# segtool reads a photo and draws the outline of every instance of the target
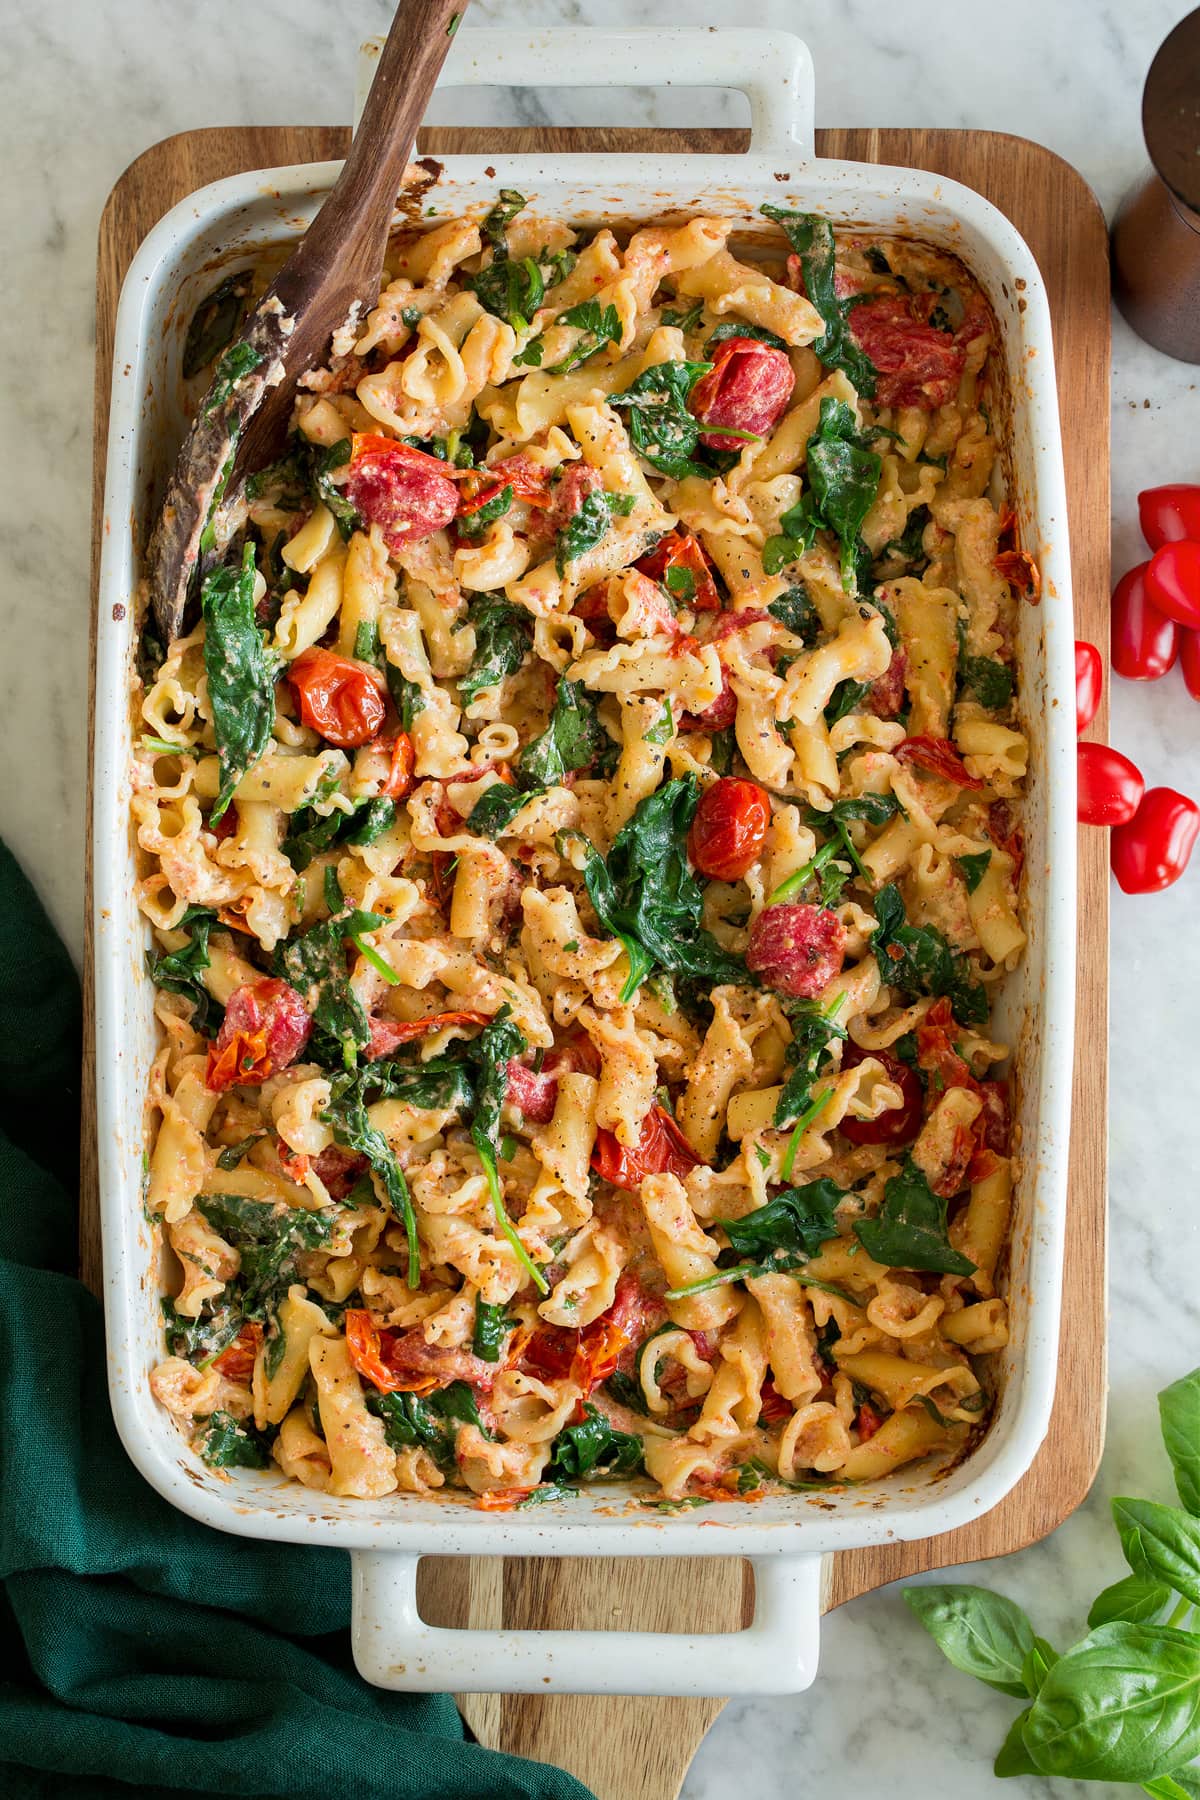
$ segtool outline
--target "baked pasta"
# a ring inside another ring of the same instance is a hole
[[[161,1027],[145,1200],[178,1265],[153,1390],[210,1465],[271,1466],[312,1489],[362,1498],[450,1489],[488,1509],[567,1497],[576,1483],[644,1475],[644,1504],[678,1505],[874,1479],[933,1452],[960,1453],[988,1419],[987,1356],[1008,1341],[1001,1281],[1012,1186],[1007,1048],[990,1032],[991,995],[1021,954],[1021,800],[1028,751],[1014,703],[1015,611],[1038,577],[999,504],[987,305],[956,259],[911,242],[836,239],[826,219],[763,206],[778,229],[739,252],[722,217],[584,238],[504,190],[486,218],[454,218],[394,244],[378,305],[300,386],[287,455],[251,479],[224,552],[207,532],[194,627],[164,646],[143,629],[132,803]],[[199,324],[235,326],[245,280],[209,302]],[[246,372],[236,346],[215,363],[218,384]]]

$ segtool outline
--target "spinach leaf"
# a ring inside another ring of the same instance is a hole
[[[212,1362],[237,1336],[242,1326],[242,1315],[226,1296],[228,1290],[214,1303],[208,1303],[198,1319],[193,1319],[179,1313],[171,1299],[163,1298],[161,1304],[165,1342],[170,1353],[198,1364]]]
[[[695,299],[685,310],[664,309],[661,314],[661,323],[666,326],[678,328],[686,334],[692,332],[700,321],[704,308],[703,297]]]
[[[767,536],[761,558],[765,574],[774,575],[810,549],[823,522],[819,516],[812,491],[807,489],[798,502],[780,515],[781,533]]]
[[[962,656],[959,661],[958,674],[961,687],[974,693],[979,703],[990,710],[1000,710],[1011,702],[1014,686],[1012,669],[995,658]]]
[[[526,206],[526,198],[514,189],[500,189],[497,200],[481,222],[481,232],[495,254],[508,257],[507,227]]]
[[[827,812],[810,811],[807,815],[808,822],[820,828],[826,825],[860,821],[876,826],[885,825],[899,810],[899,803],[894,794],[869,791],[857,796],[851,796],[835,801]]]
[[[341,536],[346,541],[357,531],[362,529],[363,520],[347,495],[344,488],[332,479],[333,473],[350,462],[352,454],[352,441],[347,437],[325,447],[313,446],[310,452],[311,464],[310,482],[313,495],[327,507],[333,516]]]
[[[931,515],[928,506],[920,505],[910,510],[904,530],[900,537],[889,542],[881,553],[882,557],[895,556],[911,564],[924,561],[923,542],[924,531],[930,520]]]
[[[828,396],[822,399],[818,429],[807,445],[807,474],[809,487],[822,522],[837,535],[842,551],[841,563],[843,586],[849,591],[856,591],[859,585],[857,557],[862,524],[876,497],[883,463],[858,432],[851,407],[844,401]]]
[[[871,1258],[892,1268],[971,1276],[977,1266],[950,1245],[946,1227],[946,1201],[932,1191],[926,1178],[909,1158],[900,1173],[892,1177],[885,1186],[883,1203],[877,1216],[854,1221],[853,1231]]]
[[[1186,1598],[1194,1605],[1200,1604],[1200,1523],[1180,1509],[1155,1502],[1128,1498],[1114,1498],[1111,1503],[1113,1515],[1126,1559],[1135,1575],[1161,1583]]]
[[[975,854],[968,854],[955,859],[962,874],[968,893],[974,893],[985,875],[992,857],[991,849]]]
[[[1100,1626],[1052,1667],[1031,1709],[1022,1734],[1025,1747],[1041,1773],[1087,1780],[1144,1783],[1171,1774],[1200,1753],[1200,1637],[1170,1627],[1119,1622]]]
[[[390,696],[396,708],[402,728],[411,733],[414,717],[425,710],[424,693],[418,683],[409,679],[389,660],[383,667]]]
[[[693,460],[702,427],[687,408],[687,399],[694,384],[713,367],[709,362],[664,362],[644,370],[625,392],[610,396],[610,405],[628,411],[630,436],[635,449],[660,473],[680,479],[694,473],[707,474]]]
[[[205,417],[230,402],[238,382],[254,371],[263,361],[261,353],[245,342],[239,342],[224,351],[217,363],[213,382],[202,409]]]
[[[670,700],[665,699],[661,711],[651,726],[646,729],[643,742],[659,747],[669,743],[675,735],[674,723]]]
[[[511,262],[506,229],[527,203],[523,195],[513,189],[502,189],[496,203],[481,222],[481,231],[492,249],[492,262],[469,280],[468,284],[485,310],[505,320],[518,332],[528,331],[532,316],[544,299],[545,283],[539,263],[531,258]]]
[[[614,1429],[605,1415],[594,1405],[584,1402],[583,1420],[565,1427],[555,1438],[549,1467],[553,1473],[567,1480],[579,1480],[594,1475],[616,1479],[636,1473],[642,1468],[643,1448],[640,1437]]]
[[[454,1465],[454,1441],[462,1424],[475,1425],[484,1437],[491,1440],[493,1435],[482,1422],[472,1388],[465,1381],[457,1381],[424,1397],[409,1393],[370,1394],[367,1400],[368,1409],[384,1422],[386,1439],[390,1448],[399,1449],[415,1445],[426,1448],[443,1470]]]
[[[527,1049],[526,1039],[511,1017],[511,1009],[505,1004],[467,1049],[467,1054],[477,1070],[474,1117],[471,1128],[472,1141],[485,1171],[495,1220],[520,1263],[541,1293],[549,1293],[548,1282],[522,1243],[506,1211],[497,1166],[500,1154],[500,1118],[507,1087],[509,1062]]]
[[[217,1164],[222,1171],[229,1172],[238,1167],[251,1148],[266,1135],[262,1130],[249,1135],[237,1143],[222,1150],[218,1155]]]
[[[558,315],[553,322],[555,326],[564,326],[580,330],[582,335],[573,348],[561,359],[549,368],[549,373],[565,373],[578,367],[609,343],[619,342],[622,335],[622,325],[615,305],[608,305],[602,308],[598,300],[592,299],[581,303]]]
[[[1176,1488],[1181,1502],[1190,1515],[1200,1515],[1200,1369],[1194,1371],[1162,1390],[1158,1397],[1161,1428],[1165,1446],[1172,1465]]]
[[[1118,1621],[1141,1623],[1158,1621],[1172,1602],[1173,1596],[1170,1589],[1148,1576],[1131,1574],[1103,1590],[1092,1604],[1087,1621],[1090,1628]]]
[[[609,773],[619,751],[599,718],[595,699],[583,685],[560,676],[553,710],[547,729],[521,752],[516,773],[527,798],[531,789],[544,789],[561,783],[568,772],[599,765],[602,771]]]
[[[472,1347],[474,1354],[483,1360],[494,1363],[499,1360],[503,1346],[513,1327],[504,1303],[493,1304],[476,1297]]]
[[[802,640],[805,645],[811,647],[817,642],[822,630],[821,619],[806,587],[800,582],[788,588],[787,592],[768,606],[767,612]]]
[[[844,717],[860,711],[869,695],[871,684],[850,679],[846,679],[837,684],[824,711],[825,724],[830,727]]]
[[[759,1257],[769,1251],[785,1251],[802,1259],[816,1255],[824,1243],[837,1235],[836,1210],[847,1195],[826,1176],[801,1187],[789,1188],[776,1195],[763,1206],[739,1219],[722,1219],[715,1221],[724,1231],[733,1250],[742,1256]]]
[[[460,696],[464,705],[470,704],[482,690],[494,686],[521,667],[532,645],[532,620],[525,609],[496,594],[480,593],[472,598],[468,610],[468,621],[475,630],[475,648],[469,673],[459,681]]]
[[[704,347],[705,355],[710,357],[714,348],[724,341],[735,338],[746,338],[766,343],[785,352],[788,348],[786,341],[777,334],[766,328],[740,319],[727,319],[718,324],[710,335]]]
[[[388,922],[382,915],[357,911],[319,922],[304,933],[280,945],[276,952],[277,972],[304,997],[317,1030],[335,1041],[337,1057],[348,1054],[347,1045],[363,1050],[370,1040],[370,1026],[365,1013],[349,983],[345,949],[345,941]]]
[[[209,818],[213,825],[222,817],[242,776],[259,761],[270,740],[275,720],[275,683],[278,659],[267,651],[255,617],[254,598],[255,563],[253,545],[246,543],[240,570],[226,565],[210,572],[202,584],[202,611],[205,625],[204,660],[221,776],[220,794]]]
[[[968,960],[935,927],[914,927],[907,924],[903,900],[895,884],[888,884],[874,897],[877,926],[871,940],[883,981],[915,996],[949,997],[954,1014],[962,1024],[978,1026],[986,1022],[989,1010],[984,986],[973,979]]]
[[[407,1182],[387,1138],[369,1121],[364,1094],[364,1081],[356,1071],[347,1071],[332,1080],[330,1101],[321,1116],[331,1127],[335,1143],[366,1156],[394,1216],[404,1224],[408,1249],[407,1284],[413,1290],[420,1284],[420,1250],[415,1213]]]
[[[267,1466],[270,1460],[268,1449],[257,1432],[237,1422],[228,1412],[218,1409],[205,1421],[196,1439],[196,1447],[202,1459],[208,1466],[221,1468],[236,1467],[261,1468]]]
[[[477,801],[466,821],[466,828],[469,832],[495,840],[507,831],[518,812],[544,789],[525,790],[512,787],[498,780]]]
[[[798,1000],[785,1005],[793,1036],[785,1052],[792,1069],[779,1096],[773,1122],[777,1128],[786,1127],[807,1111],[812,1098],[812,1088],[832,1042],[847,1037],[846,1029],[837,1023],[834,1014],[826,1012],[813,1001]]]
[[[703,895],[686,853],[686,839],[699,798],[698,778],[691,774],[670,782],[639,803],[631,819],[620,829],[605,860],[591,849],[585,870],[585,883],[595,911],[603,926],[625,944],[631,972],[620,997],[628,1001],[655,966],[720,982],[748,982],[743,962],[725,951],[700,924]]]
[[[239,328],[245,312],[251,283],[251,271],[245,270],[227,276],[198,305],[189,324],[182,353],[182,373],[185,380],[192,379],[229,345]]]
[[[877,378],[876,367],[854,339],[849,326],[849,308],[835,291],[836,248],[831,222],[815,214],[797,214],[765,202],[759,210],[781,226],[800,261],[806,294],[821,317],[826,330],[812,347],[825,368],[842,369],[858,392],[869,398],[874,396]]]
[[[214,1036],[223,1020],[224,1009],[209,992],[202,979],[203,971],[210,967],[209,939],[212,929],[219,924],[217,914],[208,907],[188,906],[175,929],[191,928],[189,941],[180,949],[159,955],[149,954],[147,960],[150,977],[156,986],[191,999],[194,1008],[192,1022],[197,1030],[208,1036]]]
[[[1035,1643],[1033,1628],[1021,1608],[1004,1596],[967,1584],[941,1584],[904,1589],[905,1601],[949,1661],[956,1668],[1004,1694],[1024,1699],[1029,1693],[1021,1671]]]
[[[614,518],[628,516],[634,509],[635,501],[633,495],[609,493],[598,488],[586,495],[580,507],[557,536],[555,558],[558,574],[565,574],[567,565],[575,562],[602,540],[610,528]]]
[[[296,1274],[300,1254],[326,1246],[330,1241],[337,1215],[334,1208],[312,1211],[273,1204],[231,1194],[201,1195],[194,1202],[212,1228],[240,1251],[240,1311],[244,1320],[264,1319],[273,1313]]]
[[[395,803],[384,796],[356,801],[351,812],[334,811],[324,818],[311,807],[303,807],[290,816],[288,833],[281,848],[298,873],[304,872],[316,855],[340,843],[363,845],[373,842],[392,826],[395,819]]]
[[[503,516],[511,509],[515,489],[508,483],[497,493],[471,513],[462,515],[456,520],[456,527],[460,536],[479,539],[491,523]]]
[[[375,1061],[356,1073],[363,1092],[375,1098],[397,1098],[412,1106],[430,1110],[454,1109],[463,1114],[474,1106],[475,1088],[470,1069],[465,1061],[451,1056],[444,1056],[422,1061],[418,1058],[408,1061]]]

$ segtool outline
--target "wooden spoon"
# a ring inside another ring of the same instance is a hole
[[[240,477],[270,460],[286,430],[297,380],[327,353],[332,333],[376,304],[393,212],[415,136],[467,0],[400,0],[382,52],[362,117],[340,175],[304,237],[249,318],[241,336],[218,360],[215,377],[179,454],[145,559],[150,602],[164,645],[181,632],[197,558],[223,552],[236,520],[235,498]]]

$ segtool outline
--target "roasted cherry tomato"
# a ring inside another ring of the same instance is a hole
[[[688,411],[703,424],[712,428],[701,433],[700,442],[711,449],[742,451],[748,434],[761,437],[771,430],[788,405],[796,379],[786,352],[755,339],[734,337],[721,342],[714,355],[712,369],[695,384],[688,397]]]
[[[214,1366],[226,1380],[239,1385],[249,1385],[258,1351],[263,1342],[264,1334],[262,1325],[257,1322],[248,1322],[241,1327],[238,1335],[222,1354],[215,1359]]]
[[[878,1432],[884,1422],[884,1416],[873,1407],[865,1403],[859,1406],[856,1422],[860,1442],[866,1442]]]
[[[1100,652],[1094,644],[1077,640],[1075,644],[1075,686],[1077,735],[1087,728],[1096,716],[1102,695],[1103,667]]]
[[[1139,517],[1144,538],[1152,551],[1167,543],[1187,539],[1200,541],[1200,486],[1189,484],[1168,484],[1144,490],[1138,495]]]
[[[348,1308],[344,1316],[345,1334],[348,1354],[356,1372],[381,1392],[405,1392],[424,1393],[433,1391],[439,1384],[437,1376],[429,1373],[415,1374],[402,1371],[392,1365],[398,1336],[395,1332],[378,1326],[372,1314],[364,1309]]]
[[[673,1118],[660,1106],[654,1104],[644,1118],[638,1145],[630,1147],[623,1146],[612,1132],[602,1127],[597,1132],[591,1163],[592,1168],[613,1185],[629,1192],[635,1192],[646,1174],[670,1172],[681,1179],[701,1162]]]
[[[721,602],[709,564],[697,539],[683,528],[677,528],[662,538],[650,554],[639,559],[635,566],[644,574],[666,587],[675,602],[698,611],[720,612]]]
[[[526,1122],[542,1124],[549,1122],[553,1115],[558,1093],[558,1082],[556,1074],[532,1069],[514,1058],[507,1064],[507,1078],[504,1103],[521,1113]]]
[[[397,800],[403,798],[412,788],[415,763],[414,747],[408,733],[400,730],[392,746],[389,773],[381,791],[381,796]]]
[[[1000,526],[997,549],[992,566],[1010,586],[1029,601],[1036,604],[1040,598],[1041,583],[1040,572],[1032,556],[1019,546],[1017,513],[1010,508],[1003,515]]]
[[[965,349],[951,333],[936,329],[920,316],[921,304],[917,297],[885,296],[855,305],[847,315],[852,336],[878,370],[873,404],[881,407],[914,406],[930,411],[950,403],[956,396],[965,360]]]
[[[354,434],[352,441],[352,453],[344,490],[348,499],[368,525],[377,525],[389,550],[396,552],[450,524],[458,508],[460,495],[446,463],[409,445],[378,434]]]
[[[769,905],[760,912],[751,929],[745,964],[752,972],[761,974],[767,985],[793,997],[815,997],[842,969],[845,951],[845,930],[835,913],[819,906],[800,902]]]
[[[898,761],[910,764],[962,788],[978,789],[985,785],[981,779],[969,773],[955,745],[950,740],[926,736],[906,737],[894,752]]]
[[[1172,789],[1160,787],[1147,790],[1133,819],[1113,830],[1110,845],[1111,866],[1121,889],[1130,895],[1162,891],[1178,880],[1186,868],[1200,829],[1200,810],[1192,800]]]
[[[499,496],[507,486],[513,489],[513,498],[539,508],[549,507],[552,498],[549,471],[536,464],[526,454],[518,454],[474,472],[464,481],[459,508],[459,517],[470,516]]]
[[[1112,598],[1111,621],[1111,660],[1114,671],[1126,680],[1158,680],[1170,670],[1178,653],[1178,627],[1149,598],[1145,583],[1145,575],[1149,565],[1145,562],[1128,571],[1118,583]]]
[[[882,719],[895,718],[904,707],[906,696],[906,678],[908,670],[908,655],[903,645],[894,649],[887,670],[872,682],[863,709]]]
[[[1144,780],[1136,765],[1123,754],[1106,744],[1087,742],[1077,746],[1077,816],[1080,823],[1108,827],[1124,824],[1136,814],[1144,790]]]
[[[899,1088],[902,1097],[900,1106],[886,1111],[874,1120],[844,1118],[837,1129],[853,1144],[901,1144],[911,1142],[919,1133],[924,1111],[924,1088],[916,1071],[886,1049],[865,1050],[849,1041],[843,1046],[842,1069],[849,1069],[871,1056],[883,1065],[887,1080]]]
[[[370,1038],[364,1053],[365,1060],[375,1060],[392,1054],[400,1045],[416,1041],[437,1030],[452,1026],[484,1026],[490,1022],[490,1016],[482,1011],[448,1011],[408,1021],[385,1019],[370,1019]]]
[[[1154,553],[1146,569],[1145,582],[1147,599],[1163,613],[1178,624],[1190,629],[1200,628],[1200,542],[1182,540],[1167,543]]]
[[[208,1046],[206,1085],[211,1092],[219,1092],[233,1085],[260,1085],[295,1061],[311,1035],[312,1019],[299,994],[287,982],[273,977],[239,987],[227,1003],[224,1020],[216,1039]]]
[[[315,646],[303,652],[290,665],[286,675],[295,693],[303,723],[330,743],[343,749],[361,746],[377,736],[384,722],[386,686],[377,669]]]
[[[1192,631],[1183,631],[1180,635],[1180,664],[1186,688],[1193,699],[1200,700],[1200,632]]]
[[[732,882],[743,878],[759,857],[770,826],[771,810],[768,795],[758,784],[750,780],[724,777],[711,784],[702,794],[688,835],[688,855],[694,867],[709,879]]]
[[[330,1145],[311,1161],[311,1170],[318,1176],[332,1199],[345,1199],[354,1188],[359,1178],[369,1166],[365,1156],[336,1145]]]

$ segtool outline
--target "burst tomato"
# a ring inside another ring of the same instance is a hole
[[[487,465],[467,478],[459,508],[459,516],[468,518],[503,493],[505,487],[511,487],[514,499],[538,508],[548,508],[552,497],[548,471],[523,454],[518,454],[492,465]]]
[[[1200,629],[1200,542],[1180,540],[1168,542],[1155,552],[1146,568],[1145,585],[1147,599],[1169,618],[1187,629]]]
[[[1200,541],[1200,486],[1189,484],[1168,484],[1144,490],[1138,495],[1139,517],[1144,538],[1152,551],[1167,543],[1186,539]]]
[[[384,722],[386,685],[377,669],[315,646],[303,652],[290,664],[286,677],[294,690],[303,723],[330,743],[342,749],[359,747],[377,736]]]
[[[208,1048],[206,1087],[217,1093],[233,1085],[260,1085],[294,1061],[309,1039],[313,1021],[299,994],[288,983],[273,977],[237,988],[229,1000],[220,1032]]]
[[[489,1015],[479,1011],[466,1010],[444,1012],[408,1021],[372,1018],[370,1022],[371,1032],[364,1054],[365,1059],[371,1061],[390,1055],[401,1045],[415,1041],[437,1030],[452,1026],[476,1025],[483,1026],[489,1023]]]
[[[883,1064],[887,1081],[900,1088],[901,1106],[885,1111],[875,1120],[843,1119],[838,1128],[844,1137],[854,1145],[910,1143],[919,1133],[923,1116],[924,1090],[917,1072],[886,1049],[865,1050],[849,1042],[843,1046],[842,1069],[852,1068],[870,1056]]]
[[[816,997],[842,969],[845,950],[845,931],[838,917],[830,910],[800,901],[765,907],[752,925],[746,957],[747,968],[761,975],[768,986],[793,997]]]
[[[969,773],[958,750],[950,740],[925,736],[908,737],[900,744],[894,753],[899,761],[909,764],[965,789],[979,789],[984,785],[981,779]]]
[[[394,553],[450,524],[458,508],[458,489],[444,462],[415,448],[378,434],[355,434],[352,441],[352,455],[345,486],[347,497],[368,525],[377,525],[389,550]]]
[[[1158,680],[1170,670],[1178,655],[1179,635],[1176,623],[1151,602],[1146,589],[1145,577],[1149,564],[1143,563],[1126,573],[1118,583],[1112,597],[1111,620],[1111,659],[1113,670],[1124,678],[1132,680]]]
[[[215,1359],[214,1366],[226,1380],[239,1385],[248,1385],[251,1379],[256,1358],[264,1337],[262,1324],[255,1322],[249,1322],[243,1325],[237,1336],[224,1352]]]
[[[752,338],[728,338],[716,349],[712,369],[693,386],[688,399],[688,411],[709,430],[702,432],[700,442],[711,449],[739,451],[744,448],[747,433],[759,438],[771,430],[788,405],[794,385],[794,374],[786,352]]]
[[[381,796],[395,800],[404,798],[412,787],[415,764],[414,747],[408,733],[400,730],[392,746],[390,766],[388,776],[381,790]]]
[[[424,1393],[433,1391],[439,1384],[437,1376],[431,1373],[412,1373],[397,1369],[393,1364],[399,1334],[379,1326],[369,1311],[351,1308],[345,1312],[344,1321],[347,1348],[351,1362],[358,1373],[380,1392],[404,1392]]]
[[[1144,789],[1143,776],[1132,761],[1109,745],[1089,742],[1079,744],[1077,750],[1077,816],[1080,823],[1104,827],[1122,825],[1129,821],[1137,811]]]
[[[591,1160],[591,1167],[613,1185],[626,1191],[635,1192],[646,1174],[670,1172],[681,1179],[701,1162],[673,1118],[660,1106],[654,1104],[644,1118],[638,1145],[624,1147],[612,1132],[602,1127],[597,1132]]]
[[[677,528],[662,538],[651,553],[639,559],[635,566],[644,574],[663,585],[677,602],[698,611],[720,612],[721,602],[707,559],[697,539],[683,528]]]
[[[706,788],[697,807],[688,836],[688,854],[695,869],[710,879],[732,882],[743,878],[759,857],[772,820],[768,794],[752,780],[724,777]]]
[[[886,296],[856,304],[847,314],[851,334],[878,371],[874,400],[879,407],[915,406],[929,411],[949,403],[956,395],[965,360],[965,350],[950,333],[936,329],[920,317],[913,297]]]

